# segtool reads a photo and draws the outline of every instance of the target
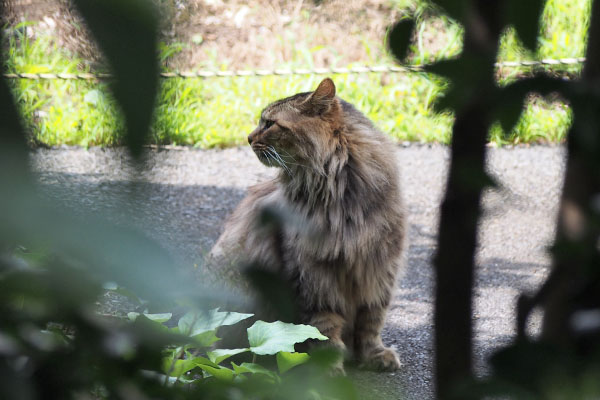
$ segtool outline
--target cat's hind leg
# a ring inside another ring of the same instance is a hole
[[[317,328],[321,333],[329,338],[329,340],[323,344],[332,347],[340,352],[340,356],[333,365],[331,371],[332,375],[345,375],[343,364],[346,351],[346,347],[342,339],[342,335],[346,322],[345,318],[340,314],[333,312],[325,312],[321,311],[312,315],[307,319],[309,324]]]
[[[395,350],[384,346],[380,334],[383,327],[387,308],[382,306],[362,306],[357,311],[354,329],[354,342],[356,355],[361,366],[370,369],[381,371],[393,371],[399,369],[401,365]]]

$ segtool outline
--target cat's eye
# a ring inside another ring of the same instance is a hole
[[[275,122],[272,120],[265,120],[264,123],[265,127],[264,128],[265,130],[270,128]]]

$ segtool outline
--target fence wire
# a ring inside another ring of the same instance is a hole
[[[207,70],[175,72],[160,72],[160,78],[201,78],[224,77],[248,77],[257,76],[261,77],[272,76],[307,75],[346,74],[379,73],[422,72],[426,65],[389,66],[384,65],[378,66],[358,66],[347,68],[337,68],[285,69],[255,70],[235,70],[215,71]],[[10,79],[51,80],[105,80],[113,78],[111,74],[99,73],[5,73],[4,77]],[[568,65],[581,64],[585,62],[585,57],[575,58],[549,59],[522,61],[509,61],[494,63],[497,68],[505,67],[509,68],[522,67]]]

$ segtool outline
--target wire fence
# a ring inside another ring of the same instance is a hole
[[[213,71],[209,70],[174,72],[160,72],[160,78],[201,78],[224,77],[278,76],[301,75],[350,74],[377,73],[422,72],[426,65],[421,65],[389,66],[384,65],[378,66],[358,66],[346,68],[338,68],[334,67],[328,68],[292,69],[246,70]],[[101,73],[5,73],[4,77],[10,79],[51,80],[105,80],[113,78],[111,74]],[[569,58],[498,62],[494,65],[499,68],[504,67],[508,68],[541,66],[574,65],[585,63],[585,58]]]

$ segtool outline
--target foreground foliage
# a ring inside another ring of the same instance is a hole
[[[3,194],[0,198],[0,375],[0,398],[26,400],[53,398],[97,399],[353,399],[357,397],[347,379],[329,377],[326,372],[338,355],[326,351],[309,354],[294,352],[294,344],[308,340],[327,340],[312,326],[257,321],[247,330],[249,347],[215,350],[218,328],[238,323],[252,315],[208,310],[208,304],[231,302],[233,297],[212,288],[203,288],[199,282],[182,273],[182,269],[161,246],[138,232],[108,223],[109,217],[95,213],[75,215],[64,213],[60,205],[42,197],[29,170],[26,134],[4,75],[6,64],[0,59],[0,182]],[[141,0],[75,0],[75,4],[86,20],[116,78],[107,85],[121,111],[123,140],[134,160],[140,160],[142,145],[147,139],[157,88],[156,17],[148,2]],[[143,314],[131,313],[128,321],[97,313],[96,304],[105,287],[125,293],[136,293],[145,300]],[[183,303],[189,311],[178,319],[167,313],[147,313],[150,308],[170,308]],[[228,357],[243,357],[245,352],[260,358],[253,362],[231,362]],[[86,101],[93,103],[101,97],[88,92]],[[163,325],[168,320],[177,326]],[[39,250],[30,253],[25,247]]]
[[[0,272],[0,318],[2,347],[0,353],[2,398],[41,398],[51,393],[59,398],[67,398],[76,394],[94,393],[98,398],[127,398],[134,393],[173,398],[283,398],[312,399],[327,398],[350,399],[356,396],[345,379],[330,379],[325,372],[336,356],[325,351],[317,352],[314,357],[294,351],[294,344],[310,339],[325,340],[315,327],[257,320],[248,330],[249,348],[231,349],[214,348],[220,326],[237,324],[253,315],[212,310],[189,311],[176,321],[170,313],[151,314],[130,312],[128,321],[98,315],[94,304],[104,289],[84,272],[55,257],[37,257],[27,252],[3,261]],[[230,357],[245,353],[263,356],[259,362],[230,362]],[[36,260],[35,264],[25,260],[23,256]],[[176,326],[164,326],[167,321]]]
[[[442,110],[453,109],[457,117],[453,126],[450,166],[445,195],[441,207],[437,253],[434,262],[436,274],[435,307],[436,396],[440,399],[475,399],[484,398],[537,399],[561,398],[572,399],[597,398],[600,394],[597,375],[600,368],[600,249],[597,244],[600,233],[600,209],[598,205],[600,149],[600,2],[594,1],[590,10],[589,43],[581,76],[572,80],[561,79],[542,69],[532,77],[520,76],[498,87],[494,63],[502,49],[502,33],[511,26],[520,41],[532,52],[538,44],[539,26],[545,26],[543,0],[523,2],[516,0],[501,1],[435,0],[438,7],[465,26],[465,47],[457,58],[431,64],[427,70],[450,79],[451,86],[435,106]],[[543,97],[556,92],[572,105],[573,121],[568,133],[565,181],[561,195],[556,238],[551,248],[552,268],[542,287],[533,295],[522,293],[516,306],[517,336],[513,342],[497,351],[490,359],[491,373],[483,378],[476,378],[473,363],[473,297],[479,222],[483,213],[481,199],[485,188],[498,185],[486,170],[486,140],[490,127],[496,122],[507,132],[518,123],[522,110],[521,104],[533,93]],[[399,21],[391,31],[397,42],[391,47],[399,60],[406,59],[406,47],[415,24],[411,21]],[[528,320],[535,309],[544,311],[540,335],[531,335],[526,330]]]
[[[5,259],[0,266],[0,325],[4,327],[0,333],[0,383],[2,398],[28,399],[43,398],[50,394],[58,398],[89,394],[102,398],[129,398],[133,395],[166,396],[170,398],[244,398],[351,399],[356,397],[347,380],[328,378],[326,372],[337,355],[318,350],[314,357],[294,351],[294,344],[310,339],[325,340],[315,327],[257,320],[247,331],[250,347],[237,349],[214,348],[220,339],[217,334],[220,327],[239,323],[253,315],[216,310],[192,310],[175,320],[170,313],[153,314],[130,312],[128,321],[99,315],[94,304],[104,289],[83,271],[56,257],[37,257],[27,251],[19,256]],[[262,356],[259,362],[230,362],[230,357],[245,353]],[[35,265],[22,256],[35,260]]]

